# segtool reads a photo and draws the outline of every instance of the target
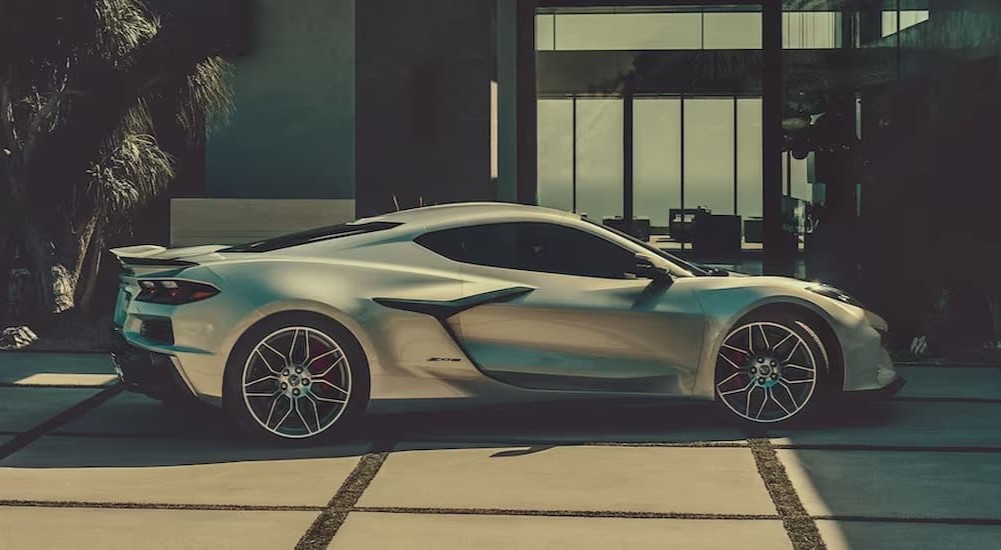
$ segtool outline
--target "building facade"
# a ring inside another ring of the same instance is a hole
[[[959,283],[927,276],[929,252],[963,248],[968,255],[992,249],[991,216],[980,207],[994,198],[993,152],[998,145],[1001,3],[985,0],[744,0],[686,2],[635,0],[253,0],[246,5],[250,46],[233,60],[236,107],[231,122],[211,135],[197,164],[170,202],[170,240],[175,244],[243,240],[425,204],[471,200],[516,201],[575,211],[640,234],[661,246],[701,259],[748,269],[823,278],[854,290],[917,332],[936,288]],[[921,271],[900,285],[904,265]]]

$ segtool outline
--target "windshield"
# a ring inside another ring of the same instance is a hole
[[[227,248],[219,251],[225,253],[240,253],[267,252],[301,245],[314,242],[384,230],[399,226],[402,223],[384,222],[352,223],[338,225],[309,230],[280,236],[265,240],[248,243]]]
[[[611,232],[640,246],[655,255],[665,259],[684,270],[696,276],[705,276],[710,273],[704,268],[693,263],[684,260],[652,245],[629,234],[616,229],[586,218],[580,218],[585,221],[602,229]]]

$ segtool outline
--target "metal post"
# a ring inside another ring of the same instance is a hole
[[[575,94],[572,98],[572,185],[572,211],[577,214],[577,156],[578,152],[577,137],[577,98]]]
[[[738,98],[734,95],[733,102],[733,214],[738,215],[738,127]]]
[[[633,196],[633,106],[633,96],[631,92],[626,92],[623,97],[623,221],[627,229],[632,234],[634,213]]]
[[[685,118],[685,98],[683,94],[680,97],[680,176],[680,189],[681,227],[684,228],[685,212]],[[681,241],[681,249],[685,250],[685,242]]]
[[[516,57],[517,75],[516,79],[517,111],[516,145],[517,149],[516,181],[518,202],[537,205],[537,96],[536,89],[535,2],[517,2],[516,27]]]
[[[786,187],[785,196],[792,196],[792,158],[791,152],[785,152],[785,162],[786,166],[785,170],[786,176]]]
[[[762,112],[763,179],[762,184],[764,253],[763,269],[765,274],[789,274],[791,256],[782,227],[782,144],[783,89],[782,6],[781,0],[762,0],[763,73],[762,78],[763,107]]]

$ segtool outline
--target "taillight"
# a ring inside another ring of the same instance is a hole
[[[212,286],[205,284],[187,281],[175,280],[139,280],[141,290],[134,301],[171,305],[179,305],[203,300],[219,294],[219,290]]]

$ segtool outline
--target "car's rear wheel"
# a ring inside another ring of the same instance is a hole
[[[826,388],[828,368],[826,353],[817,332],[804,321],[784,312],[771,312],[751,316],[738,323],[726,336],[718,353],[715,370],[715,391],[717,400],[742,422],[758,425],[771,425],[782,424],[807,417],[817,406]]]
[[[254,326],[242,337],[232,353],[226,369],[224,385],[224,409],[251,435],[272,440],[316,440],[328,438],[344,431],[354,418],[364,410],[369,390],[368,366],[364,353],[354,337],[343,326],[326,318],[305,314],[292,314],[274,317]]]

